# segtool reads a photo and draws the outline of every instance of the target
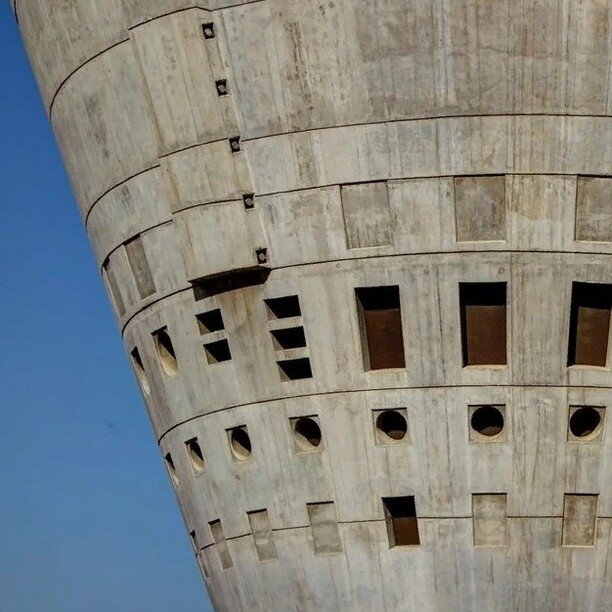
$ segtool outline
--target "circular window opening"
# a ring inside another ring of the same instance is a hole
[[[385,410],[378,415],[376,421],[376,427],[386,441],[395,443],[400,441],[406,436],[407,430],[407,422],[405,418],[400,412],[393,410]]]
[[[583,438],[595,433],[601,422],[601,415],[595,408],[586,406],[588,407],[582,407],[574,411],[570,418],[570,432],[576,437]]]
[[[154,335],[157,352],[163,369],[168,376],[176,376],[178,372],[178,366],[176,357],[170,337],[165,329],[157,332]]]
[[[313,418],[307,417],[301,417],[295,422],[294,431],[296,442],[299,448],[306,451],[316,449],[321,444],[322,436],[321,430],[318,423]]]
[[[471,420],[471,425],[474,430],[482,436],[491,437],[499,435],[502,431],[504,426],[504,417],[502,413],[499,409],[492,406],[483,406],[478,408],[472,413]]]
[[[230,443],[233,454],[240,460],[248,460],[251,455],[251,442],[249,436],[245,427],[239,427],[230,431]]]

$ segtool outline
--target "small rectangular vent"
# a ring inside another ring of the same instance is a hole
[[[271,330],[271,334],[273,337],[276,350],[285,350],[306,347],[306,340],[304,331],[304,327],[295,327],[275,330]]]
[[[200,332],[200,334],[204,334],[224,330],[225,328],[223,319],[220,308],[196,315]]]
[[[297,359],[286,360],[277,362],[280,372],[282,381],[287,381],[312,378],[312,371],[309,358],[299,358]]]
[[[399,290],[399,286],[381,286],[375,287],[355,288],[365,370],[375,370],[405,367],[405,359]]]
[[[321,502],[319,503],[308,503],[307,507],[313,540],[315,554],[320,555],[326,555],[342,553],[342,545],[338,529],[338,524],[335,510],[335,506],[333,502]]]
[[[272,298],[264,300],[267,308],[269,319],[281,319],[301,316],[301,312],[299,300],[297,295],[276,298]]]
[[[490,283],[460,283],[460,310],[463,362],[463,366],[482,365],[503,365],[507,364],[506,333],[506,282],[492,282]]]
[[[581,365],[605,367],[607,362],[607,352],[612,302],[612,284],[573,282],[568,349],[568,366]]]
[[[232,359],[230,348],[227,340],[224,339],[219,341],[203,344],[208,363],[213,364],[228,361]]]
[[[388,497],[382,498],[390,548],[397,546],[416,546],[420,544],[416,509],[414,496],[403,496],[401,497]]]

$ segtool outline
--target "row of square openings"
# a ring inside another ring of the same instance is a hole
[[[305,353],[307,345],[298,295],[289,296],[264,300],[271,328],[270,333],[281,381],[288,381],[313,377],[309,358]],[[230,361],[232,355],[221,310],[218,308],[195,315],[203,342],[204,354],[209,365]],[[152,333],[158,359],[162,369],[167,376],[174,377],[178,375],[178,360],[166,326]],[[133,363],[138,379],[145,394],[150,394],[150,386],[138,348],[134,348],[131,353]],[[284,324],[284,320],[288,320],[288,324]],[[279,321],[280,325],[274,322]]]
[[[507,439],[506,430],[506,407],[502,405],[474,405],[468,407],[469,438],[470,442],[503,442]],[[568,416],[567,440],[571,442],[588,443],[598,443],[602,440],[604,426],[605,406],[570,406]],[[408,441],[409,437],[408,430],[407,409],[403,408],[372,410],[372,421],[376,443],[382,446],[395,446]],[[322,429],[318,415],[289,418],[289,426],[293,439],[294,449],[297,454],[320,452],[324,450]],[[253,450],[250,436],[246,424],[226,430],[227,443],[234,462],[246,462],[251,459]],[[198,437],[185,441],[185,449],[194,474],[201,474],[205,468],[204,456]],[[165,460],[174,485],[179,485],[179,477],[171,453],[166,453]]]
[[[503,365],[507,364],[507,284],[503,282],[486,283],[459,283],[459,292],[463,366]],[[365,371],[404,368],[406,364],[404,348],[399,286],[360,287],[355,289]],[[606,367],[608,341],[612,303],[612,284],[573,282],[572,289],[567,365]],[[298,295],[265,300],[276,361],[282,382],[313,377],[310,360],[305,351],[307,345]],[[203,347],[209,365],[231,360],[231,353],[220,308],[197,315],[199,330],[204,340]],[[152,333],[161,367],[168,376],[178,375],[178,362],[166,327]],[[149,385],[141,357],[136,347],[132,352],[133,363],[144,392],[149,394]]]
[[[507,282],[492,282],[487,283],[459,283],[459,294],[462,356],[463,366],[507,365]],[[399,287],[395,286],[356,288],[356,294],[365,370],[375,370],[405,367],[405,360]],[[612,301],[612,284],[573,282],[572,290],[567,366],[579,365],[605,367],[606,363]]]
[[[493,547],[508,546],[508,530],[507,493],[478,493],[472,495],[472,518],[473,542],[475,546]],[[561,545],[572,547],[594,547],[596,542],[598,494],[579,494],[571,493],[564,496]],[[415,548],[420,546],[421,538],[415,496],[381,497],[389,548]],[[341,554],[343,550],[334,502],[306,503],[314,551],[315,555]],[[247,513],[256,553],[260,561],[273,561],[278,559],[278,552],[267,508]],[[221,568],[226,570],[234,566],[221,521],[217,519],[209,523],[210,532],[216,548]],[[200,552],[195,532],[190,534],[196,552]],[[428,519],[436,517],[421,517]]]

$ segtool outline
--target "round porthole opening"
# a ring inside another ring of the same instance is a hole
[[[571,433],[578,438],[585,438],[596,432],[601,423],[601,416],[598,410],[589,406],[585,406],[575,410],[571,416],[569,424]]]
[[[500,434],[504,427],[504,417],[501,411],[497,408],[493,406],[482,406],[473,411],[471,418],[471,426],[474,431],[483,436],[488,437],[494,437]]]
[[[297,446],[304,451],[312,451],[320,446],[322,439],[322,434],[318,423],[312,417],[303,417],[296,420],[294,426],[294,433]]]
[[[404,439],[407,433],[407,422],[405,417],[397,410],[387,410],[380,412],[376,419],[376,427],[383,440],[389,443],[397,443]]]

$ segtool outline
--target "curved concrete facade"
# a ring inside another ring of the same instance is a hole
[[[16,16],[136,373],[211,597],[218,610],[603,610],[612,607],[612,387],[609,313],[612,279],[612,7],[609,1],[320,0],[13,0]],[[493,406],[502,426],[481,429],[473,414],[481,406]],[[599,421],[575,433],[571,416],[586,405]],[[379,424],[382,410],[390,410],[400,431]],[[471,360],[483,348],[496,357]]]

